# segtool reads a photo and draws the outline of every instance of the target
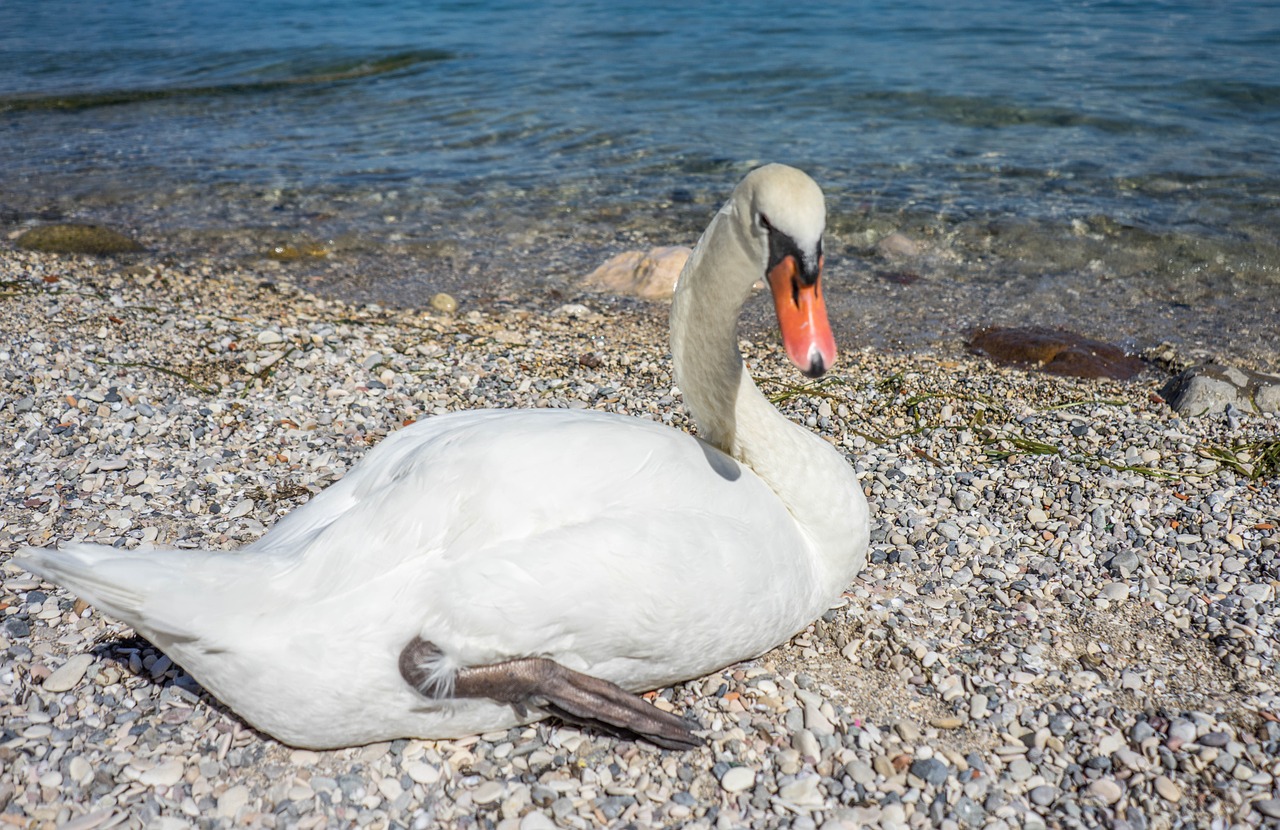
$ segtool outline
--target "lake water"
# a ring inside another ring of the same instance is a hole
[[[859,341],[912,344],[988,321],[1069,323],[1140,347],[1164,339],[1272,360],[1267,316],[1280,308],[1280,2],[957,2],[953,0],[782,5],[749,0],[698,3],[284,0],[104,3],[0,0],[0,211],[11,226],[54,216],[122,224],[163,250],[240,255],[299,240],[325,245],[326,260],[289,265],[324,289],[384,302],[420,303],[441,287],[478,300],[545,286],[636,244],[690,243],[741,174],[762,161],[784,161],[807,169],[824,185],[831,206],[832,301]],[[920,255],[903,263],[878,254],[875,240],[895,228],[920,244]]]

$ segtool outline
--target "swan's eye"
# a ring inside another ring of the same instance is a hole
[[[773,231],[774,228],[766,216],[762,213],[757,215],[761,228],[767,231]]]

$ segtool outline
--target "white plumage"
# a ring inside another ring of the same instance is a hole
[[[783,418],[752,385],[736,349],[736,317],[751,287],[771,266],[770,234],[782,233],[818,260],[822,227],[821,193],[807,175],[773,164],[749,174],[705,233],[681,278],[672,315],[672,347],[684,395],[709,442],[645,420],[582,410],[482,410],[427,419],[389,436],[350,473],[241,551],[122,550],[82,543],[21,551],[18,564],[63,586],[136,628],[244,719],[289,745],[332,748],[400,737],[453,737],[501,728],[539,716],[494,701],[426,696],[406,682],[396,665],[400,651],[416,636],[440,648],[432,676],[445,693],[457,669],[542,656],[635,692],[691,678],[769,650],[822,613],[866,562],[867,506],[850,465],[826,442]]]

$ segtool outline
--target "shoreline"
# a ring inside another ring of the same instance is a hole
[[[1175,353],[1182,364],[1218,362],[1267,373],[1280,373],[1280,350],[1269,336],[1280,313],[1280,239],[1267,223],[1229,228],[1171,226],[1150,228],[1108,216],[1008,217],[978,210],[934,214],[912,207],[884,208],[863,202],[854,183],[832,182],[827,233],[828,309],[838,336],[850,348],[957,355],[968,333],[986,327],[1048,326],[1103,340],[1136,355]],[[0,228],[12,241],[32,229],[62,223],[89,223],[117,229],[148,249],[125,262],[205,262],[288,282],[333,300],[406,309],[424,308],[438,291],[454,296],[467,308],[492,309],[511,305],[547,311],[584,292],[583,278],[619,252],[678,244],[692,246],[725,192],[654,194],[626,205],[564,201],[565,194],[544,194],[541,214],[527,203],[509,213],[479,195],[465,206],[440,203],[429,192],[413,203],[401,192],[344,195],[274,191],[201,195],[195,192],[150,202],[136,193],[118,203],[94,203],[14,191],[0,194]],[[763,305],[749,305],[743,321],[757,335],[772,324]]]
[[[1280,816],[1280,685],[1276,684],[1280,484],[1250,480],[1205,453],[1280,433],[1276,416],[1182,419],[1151,397],[1160,380],[1084,381],[1017,372],[953,350],[907,354],[848,347],[830,380],[801,386],[770,333],[746,329],[748,367],[783,410],[841,447],[862,475],[873,513],[872,560],[835,610],[764,657],[661,692],[657,705],[693,714],[707,731],[708,748],[680,754],[545,723],[458,741],[403,741],[335,752],[294,751],[252,731],[127,629],[5,565],[16,546],[77,538],[221,548],[241,546],[347,470],[392,429],[434,413],[486,406],[572,406],[611,410],[689,428],[667,366],[665,308],[583,292],[525,302],[516,292],[450,316],[325,300],[293,286],[288,268],[171,257],[116,263],[19,252],[0,247],[0,324],[13,334],[0,350],[0,679],[0,813],[29,828],[82,819],[82,826],[465,826],[476,815],[510,830],[604,825],[791,826],[1099,826],[1138,810],[1151,827]]]

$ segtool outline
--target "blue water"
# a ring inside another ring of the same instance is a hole
[[[138,0],[128,3],[0,0],[0,205],[22,217],[23,206],[54,203],[71,215],[110,213],[145,227],[329,223],[325,231],[380,233],[393,212],[400,235],[445,236],[450,225],[563,238],[616,225],[648,239],[688,233],[748,167],[767,159],[802,165],[824,182],[839,225],[855,230],[866,215],[933,217],[941,229],[976,218],[1007,217],[1052,225],[1094,219],[1160,236],[1237,240],[1232,264],[1280,281],[1271,252],[1280,241],[1280,2],[1105,2],[916,0],[860,3],[668,2],[409,2],[405,0]]]

